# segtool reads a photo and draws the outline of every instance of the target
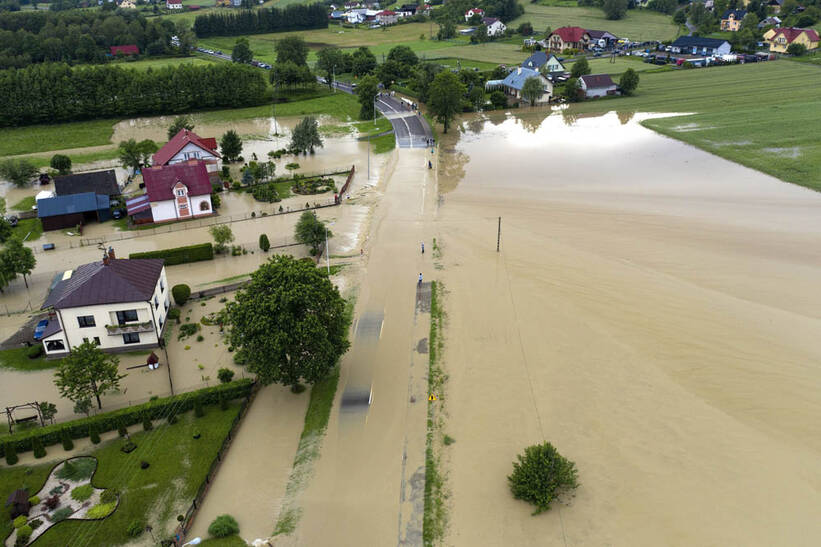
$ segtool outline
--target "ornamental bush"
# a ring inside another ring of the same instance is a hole
[[[90,498],[93,493],[93,488],[91,484],[84,484],[86,485],[79,486],[73,489],[70,494],[72,499],[82,502]]]
[[[73,450],[74,446],[73,442],[67,429],[61,429],[61,442],[64,450],[68,451]]]
[[[4,452],[7,465],[15,465],[19,460],[16,451],[15,443],[11,442],[5,443]]]
[[[35,359],[40,357],[44,353],[44,349],[42,344],[36,344],[32,346],[27,350],[27,355],[29,359]]]
[[[237,534],[239,533],[239,526],[236,520],[230,515],[225,514],[217,517],[215,519],[208,528],[208,533],[213,536],[219,538]]]
[[[513,463],[514,471],[508,478],[509,485],[514,497],[528,502],[536,506],[535,515],[549,509],[550,503],[560,494],[565,491],[574,489],[578,486],[577,477],[577,471],[573,462],[561,456],[555,448],[547,441],[540,445],[534,445],[526,448],[524,453],[517,456],[517,461]]]
[[[38,459],[42,458],[46,456],[46,451],[43,445],[43,443],[40,437],[35,437],[32,441],[32,447],[33,453],[35,458]]]
[[[234,371],[227,368],[220,368],[217,375],[220,382],[223,383],[227,383],[231,382],[235,374]]]
[[[101,441],[98,430],[98,427],[92,423],[89,427],[89,437],[91,442],[96,445],[100,443]]]
[[[33,528],[28,525],[24,525],[17,529],[17,542],[23,545],[26,545],[33,532]]]
[[[176,304],[181,307],[187,302],[191,294],[191,290],[189,286],[185,284],[175,285],[172,289],[172,295]]]
[[[56,511],[51,515],[51,519],[53,523],[57,523],[64,520],[74,513],[74,509],[70,506],[66,506]]]
[[[25,515],[18,515],[13,521],[13,525],[15,529],[18,529],[25,525],[27,521],[27,516]]]
[[[138,258],[160,258],[165,260],[165,265],[167,266],[209,260],[213,260],[213,245],[210,243],[199,244],[175,248],[129,254],[129,258],[133,259]]]

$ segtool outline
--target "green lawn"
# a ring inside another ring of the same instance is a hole
[[[16,227],[13,228],[12,235],[13,237],[17,237],[24,241],[35,241],[40,238],[43,232],[42,224],[39,218],[31,218],[29,219],[20,219]]]
[[[587,102],[572,106],[572,110],[579,112],[629,111],[694,113],[692,115],[646,120],[642,124],[663,134],[691,144],[725,158],[772,175],[781,179],[821,191],[821,144],[816,131],[821,123],[821,109],[818,102],[821,85],[821,71],[815,65],[782,61],[770,62],[658,73],[643,73],[635,96]]]
[[[163,530],[170,531],[176,524],[176,514],[184,513],[205,477],[214,458],[239,410],[239,404],[233,404],[224,412],[217,406],[208,406],[204,417],[195,419],[193,411],[180,415],[178,423],[169,425],[157,422],[153,431],[136,433],[130,437],[139,447],[128,455],[120,451],[123,442],[119,440],[109,441],[90,454],[100,460],[92,483],[99,488],[113,488],[121,492],[120,504],[111,516],[101,521],[65,521],[48,530],[37,543],[44,545],[120,545],[133,541],[125,531],[133,521],[139,520],[154,527],[154,534],[164,539]],[[33,466],[30,476],[21,475],[22,468],[0,469],[0,494],[6,497],[24,481],[35,490],[41,486],[50,466]],[[150,467],[144,470],[139,467],[142,460],[149,462]],[[201,433],[201,438],[193,440],[193,433]],[[7,527],[9,523],[5,518],[0,526]]]
[[[458,58],[466,60],[479,61],[492,64],[494,67],[499,64],[518,64],[528,57],[529,53],[522,51],[521,44],[514,44],[503,42],[490,42],[479,44],[470,44],[464,40],[460,42],[430,42],[438,47],[419,53],[420,57],[431,60],[441,58]]]
[[[44,356],[34,359],[28,359],[28,348],[24,347],[5,350],[0,350],[0,368],[8,368],[23,371],[34,371],[47,369],[56,367],[60,361],[58,360],[46,360]]]
[[[13,209],[19,211],[27,211],[31,209],[35,204],[36,206],[36,201],[34,196],[27,196],[10,207]]]
[[[246,547],[247,543],[238,536],[231,536],[224,538],[209,538],[200,543],[201,546],[206,547]]]
[[[36,125],[2,129],[3,137],[0,141],[0,156],[6,156],[50,151],[71,148],[78,148],[110,144],[110,140],[113,134],[113,126],[118,120],[106,119],[50,125]]]
[[[620,37],[627,38],[634,41],[657,40],[668,40],[673,39],[678,35],[679,27],[672,21],[672,17],[649,10],[628,10],[626,16],[622,20],[612,21],[605,19],[603,11],[599,8],[589,7],[577,7],[547,6],[522,2],[526,12],[518,18],[510,22],[507,26],[514,29],[523,22],[530,21],[535,31],[541,33],[549,26],[554,29],[564,26],[577,26],[588,29],[601,30],[606,30]]]
[[[204,65],[216,62],[222,62],[213,57],[201,56],[200,55],[188,57],[173,57],[151,58],[142,59],[137,61],[126,61],[111,63],[123,68],[141,70],[146,70],[149,68],[158,68],[168,66],[193,65]]]
[[[396,145],[396,139],[394,134],[390,134],[386,135],[380,136],[371,139],[371,145],[375,154],[379,154],[383,153],[388,152],[394,149]]]
[[[626,56],[628,57],[617,57],[612,64],[609,57],[603,57],[588,59],[588,61],[592,74],[601,74],[620,75],[629,68],[638,72],[642,72],[659,67],[650,63],[644,63],[640,57]],[[568,71],[572,68],[573,63],[568,58],[564,63]]]

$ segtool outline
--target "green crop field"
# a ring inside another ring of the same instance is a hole
[[[168,66],[191,65],[203,65],[220,61],[210,57],[200,55],[188,57],[173,57],[149,58],[131,62],[125,61],[120,63],[116,63],[117,65],[127,69],[146,70],[149,68],[158,68]]]
[[[628,10],[627,14],[622,20],[612,21],[605,19],[603,11],[598,8],[593,8],[549,6],[527,3],[523,3],[525,10],[524,14],[511,22],[507,26],[514,29],[523,22],[529,21],[537,32],[542,32],[549,26],[554,29],[564,26],[578,26],[583,28],[608,31],[620,37],[625,37],[634,41],[657,40],[669,40],[675,38],[679,32],[679,26],[672,22],[672,17],[648,10]]]
[[[690,115],[646,120],[642,125],[725,158],[797,184],[821,191],[821,143],[817,136],[817,128],[821,123],[821,110],[818,106],[818,91],[821,87],[821,70],[814,65],[783,61],[643,74],[635,96],[580,103],[571,108],[577,112],[631,111],[694,113]]]
[[[601,74],[620,75],[629,68],[638,72],[642,72],[653,69],[658,69],[657,65],[643,62],[640,57],[618,57],[611,63],[609,57],[596,58],[588,59],[588,61],[592,74]],[[567,70],[571,70],[573,63],[568,59],[564,63]]]
[[[71,148],[78,148],[110,144],[110,140],[113,134],[113,125],[118,121],[109,119],[48,125],[37,125],[2,129],[3,137],[0,141],[0,156],[6,156],[41,152]]]
[[[454,58],[492,63],[496,65],[501,64],[518,64],[528,57],[529,53],[522,51],[521,45],[502,42],[489,42],[481,44],[471,44],[464,42],[463,45],[455,44],[450,47],[430,50],[420,54],[427,59],[435,59],[440,57],[449,58]]]

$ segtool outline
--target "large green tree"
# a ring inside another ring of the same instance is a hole
[[[233,48],[231,57],[233,62],[246,64],[251,62],[253,59],[253,53],[250,47],[248,39],[243,37],[237,39]]]
[[[545,93],[540,78],[536,77],[530,77],[525,80],[522,89],[522,97],[529,102],[532,107],[541,97]]]
[[[220,148],[222,155],[230,161],[236,161],[239,157],[241,155],[243,146],[242,141],[238,133],[234,130],[230,129],[220,138]]]
[[[263,384],[278,383],[295,387],[303,381],[312,384],[326,377],[349,346],[347,338],[348,322],[346,317],[344,301],[326,275],[309,262],[297,260],[289,256],[276,256],[252,273],[250,284],[238,291],[233,302],[228,303],[226,310],[230,326],[229,339],[249,368]]]
[[[326,239],[333,236],[332,232],[328,230],[324,222],[319,220],[314,212],[306,211],[302,213],[295,227],[295,239],[300,243],[309,246],[312,254],[318,254]]]
[[[129,140],[120,142],[118,146],[118,153],[121,164],[127,169],[137,170],[149,164],[151,157],[158,149],[156,143],[152,140],[148,139],[137,142],[134,138]]]
[[[307,65],[308,48],[303,38],[296,35],[291,35],[280,40],[276,43],[277,63],[292,62],[298,66]]]
[[[23,276],[26,287],[28,288],[27,280],[27,276],[31,274],[36,264],[36,259],[31,248],[27,247],[18,238],[10,238],[7,243],[5,249],[2,250],[4,262],[8,262],[15,274],[19,274]]]
[[[31,183],[38,173],[38,169],[28,160],[24,159],[9,159],[4,161],[0,162],[0,177],[8,180],[18,187],[24,187]]]
[[[435,76],[428,91],[429,98],[428,107],[435,116],[437,121],[443,125],[445,134],[456,114],[462,111],[462,99],[465,94],[465,87],[456,75],[449,71],[442,71]]]
[[[318,130],[318,122],[313,116],[309,116],[302,119],[295,127],[292,133],[292,137],[290,147],[291,150],[299,153],[305,153],[309,152],[313,154],[316,148],[324,146],[323,142]]]
[[[419,61],[417,56],[409,46],[401,45],[396,45],[388,52],[387,60],[396,61],[402,65],[413,67],[417,65]]]
[[[335,74],[344,71],[345,57],[341,49],[333,46],[329,46],[321,49],[317,54],[317,59],[316,68],[322,71],[330,90],[333,86]]]
[[[62,359],[55,373],[54,382],[62,396],[74,402],[95,398],[101,410],[101,396],[109,392],[119,390],[120,382],[126,375],[120,375],[118,369],[119,358],[102,352],[93,342],[85,342],[81,345],[73,347],[68,356]]]
[[[378,82],[375,76],[364,76],[361,80],[357,88],[356,93],[361,106],[360,111],[360,119],[365,120],[373,119],[375,114],[375,105],[374,107],[375,98],[378,92]]]
[[[630,96],[637,87],[639,83],[639,75],[634,69],[628,68],[622,75],[619,81],[619,86],[621,89],[623,94]]]
[[[602,8],[605,14],[606,19],[611,20],[618,20],[623,18],[626,13],[628,6],[628,0],[605,0],[602,4]]]
[[[169,140],[175,136],[180,130],[185,129],[191,132],[194,128],[194,123],[192,117],[189,115],[182,115],[174,118],[173,122],[169,127],[167,132],[167,136]]]
[[[353,75],[357,77],[361,77],[374,71],[377,66],[377,60],[374,54],[366,47],[363,46],[354,51],[351,57],[351,67]]]
[[[575,78],[579,78],[580,76],[587,75],[591,73],[591,69],[587,60],[585,57],[581,57],[572,64],[571,71],[571,77]]]
[[[72,164],[72,160],[69,156],[62,154],[56,154],[51,157],[50,163],[50,168],[57,170],[60,175],[70,173]]]

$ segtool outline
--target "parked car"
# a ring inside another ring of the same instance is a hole
[[[17,226],[18,222],[18,217],[14,215],[8,215],[4,217],[6,218],[5,219],[11,227],[13,227]]]
[[[48,324],[48,319],[44,319],[39,321],[36,326],[34,332],[34,340],[38,340],[42,339],[45,330]]]

